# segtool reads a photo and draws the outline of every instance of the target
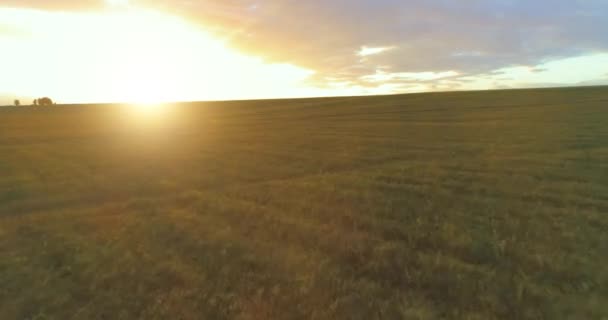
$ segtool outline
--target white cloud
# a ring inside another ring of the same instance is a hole
[[[371,47],[363,46],[357,53],[358,56],[364,57],[372,55],[376,55],[385,52],[389,50],[394,49],[394,47]]]

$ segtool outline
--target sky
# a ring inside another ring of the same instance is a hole
[[[114,102],[151,102],[380,94],[454,90],[467,90],[608,84],[608,0],[429,0],[425,1],[403,0],[86,0],[3,0],[0,4],[0,106],[21,98],[26,105],[35,97],[49,96],[61,103]]]

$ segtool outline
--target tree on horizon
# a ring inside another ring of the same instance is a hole
[[[34,105],[44,106],[48,106],[53,105],[53,100],[47,97],[43,97],[43,98],[36,99]]]

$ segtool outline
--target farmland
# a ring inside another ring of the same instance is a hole
[[[608,87],[436,93],[386,96],[228,102],[182,103],[151,111],[119,105],[0,108],[0,319],[577,319],[608,319],[608,108]]]

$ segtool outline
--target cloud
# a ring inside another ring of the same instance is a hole
[[[608,3],[600,0],[578,1],[564,0],[544,1],[504,0],[447,2],[442,0],[417,1],[409,0],[372,0],[298,1],[292,0],[258,1],[256,10],[249,9],[254,1],[233,0],[225,2],[199,1],[187,7],[188,15],[209,26],[218,34],[226,38],[232,46],[258,54],[272,60],[288,62],[318,71],[319,75],[334,76],[360,84],[361,77],[373,74],[379,66],[390,67],[392,73],[440,72],[448,70],[471,75],[482,74],[517,65],[534,66],[548,61],[608,50],[608,39],[602,30],[608,29]],[[352,52],[377,53],[362,57]],[[168,1],[156,0],[156,5],[166,5]],[[381,50],[389,44],[392,50]],[[179,6],[171,9],[181,13]]]
[[[457,76],[459,73],[454,71],[434,72],[409,72],[391,73],[377,70],[375,74],[363,76],[362,75],[361,80],[372,82],[383,82],[400,80],[403,81],[428,81]]]
[[[459,51],[451,54],[451,56],[456,57],[480,57],[484,55],[485,55],[485,53],[480,51]]]
[[[548,69],[540,67],[535,67],[537,68],[531,68],[530,71],[533,72],[538,72],[536,73],[548,71]]]
[[[605,74],[608,69],[608,53],[604,53],[570,58],[560,59],[541,64],[533,68],[526,66],[516,66],[503,68],[496,72],[470,75],[453,78],[461,89],[490,89],[494,88],[498,85],[507,86],[514,88],[524,88],[538,86],[582,85],[591,84],[608,84],[607,78]]]
[[[360,50],[356,54],[361,57],[366,57],[372,55],[376,55],[392,49],[394,48],[392,47],[372,47],[362,46]]]

